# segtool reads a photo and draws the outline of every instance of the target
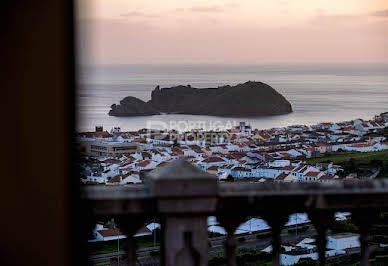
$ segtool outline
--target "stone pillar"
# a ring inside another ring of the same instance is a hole
[[[272,243],[272,265],[276,266],[280,266],[280,262],[281,242],[281,232],[284,225],[288,220],[288,214],[286,213],[281,213],[281,211],[278,212],[280,213],[271,212],[264,215],[263,216],[264,218],[267,222],[270,227],[271,225]],[[274,209],[281,210],[281,208],[280,208],[276,208]]]
[[[208,263],[208,245],[207,216],[216,210],[218,185],[217,187],[217,177],[206,173],[182,159],[169,163],[165,167],[157,168],[146,175],[146,182],[151,194],[156,200],[157,210],[162,218],[161,266],[206,266]]]
[[[326,261],[326,252],[327,240],[326,233],[328,228],[334,221],[334,212],[322,210],[315,210],[309,213],[309,217],[313,224],[317,232],[316,242],[317,244],[318,254],[318,258],[319,260],[318,265],[322,266],[325,265]]]
[[[137,257],[136,254],[137,246],[135,238],[132,236],[130,237],[128,237],[126,245],[127,258],[127,262],[128,266],[136,266]]]
[[[224,227],[227,233],[227,237],[225,243],[225,251],[227,258],[227,266],[236,266],[236,257],[237,241],[234,235],[235,230],[236,230],[241,223],[245,221],[245,217],[237,217],[227,216],[219,215],[221,216],[217,216],[217,220],[220,224],[223,228]]]
[[[136,266],[137,256],[136,257],[137,245],[134,236],[139,229],[144,225],[145,220],[146,220],[144,216],[140,215],[127,215],[123,216],[115,217],[118,224],[118,227],[127,235],[127,239],[125,244],[124,245],[126,250],[127,256],[127,262],[128,266]]]
[[[369,259],[370,252],[369,247],[369,230],[372,225],[377,219],[379,215],[379,212],[372,210],[359,210],[352,213],[352,218],[357,226],[359,227],[360,233],[359,241],[361,246],[360,263],[361,266],[370,266]]]

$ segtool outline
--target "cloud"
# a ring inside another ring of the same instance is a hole
[[[386,10],[381,10],[374,12],[371,14],[372,16],[383,17],[388,17],[388,9],[384,9]]]
[[[209,19],[201,19],[196,23],[179,23],[183,27],[171,28],[162,27],[151,19],[147,20],[135,19],[97,19],[88,23],[79,23],[78,27],[85,26],[81,29],[79,41],[80,49],[80,59],[86,63],[200,63],[256,63],[264,61],[382,61],[388,62],[388,54],[386,50],[388,43],[383,23],[388,23],[385,19],[375,24],[359,25],[352,27],[343,27],[336,24],[323,30],[319,28],[312,28],[305,24],[301,27],[276,27],[266,28],[253,25],[228,25],[228,27],[208,27]],[[182,16],[190,22],[190,18]]]
[[[155,18],[159,16],[156,15],[148,14],[141,12],[135,11],[131,11],[126,13],[120,14],[121,17],[132,17],[149,18]]]
[[[196,12],[201,13],[217,13],[226,11],[221,7],[219,6],[193,6],[193,7],[185,9],[186,8],[180,8],[174,9],[179,12],[184,11]]]
[[[217,12],[222,12],[224,11],[221,7],[217,6],[198,6],[196,7],[191,7],[190,10],[194,12],[208,12],[212,13]]]
[[[324,12],[326,11],[319,9],[316,10],[316,15],[310,18],[309,21],[310,24],[320,26],[326,26],[330,25],[331,26],[341,24],[356,24],[361,22],[359,21],[366,17],[365,16],[360,14],[328,14]]]

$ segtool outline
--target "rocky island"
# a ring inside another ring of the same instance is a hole
[[[290,102],[282,95],[270,86],[261,82],[249,81],[244,83],[233,86],[228,85],[215,88],[194,88],[189,85],[185,86],[181,85],[169,88],[160,88],[158,85],[152,92],[150,101],[145,102],[135,97],[129,96],[120,101],[119,105],[113,104],[108,114],[112,116],[142,116],[162,114],[162,113],[173,114],[212,115],[213,116],[255,116],[278,115],[292,112],[292,108]]]

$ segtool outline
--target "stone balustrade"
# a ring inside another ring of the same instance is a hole
[[[351,212],[353,220],[360,226],[361,265],[368,265],[369,250],[368,243],[368,231],[379,212],[388,209],[388,181],[382,180],[351,182],[341,182],[334,184],[310,183],[278,183],[218,182],[216,177],[205,172],[183,160],[178,160],[145,174],[144,185],[112,186],[84,186],[82,197],[91,203],[96,219],[115,218],[119,226],[128,236],[129,240],[127,261],[129,265],[136,265],[136,244],[133,236],[146,220],[155,217],[160,220],[162,236],[160,258],[162,266],[208,265],[208,243],[207,216],[216,216],[218,221],[227,233],[225,248],[229,266],[236,265],[236,252],[237,242],[233,232],[250,216],[261,216],[271,227],[272,235],[273,265],[280,265],[281,231],[291,213],[307,213],[317,232],[316,240],[319,258],[319,265],[325,265],[326,232],[334,220],[335,212]]]

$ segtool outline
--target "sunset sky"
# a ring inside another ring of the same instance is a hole
[[[78,16],[80,53],[82,63],[114,64],[155,63],[247,63],[282,62],[388,62],[388,0],[215,0],[79,0]]]

